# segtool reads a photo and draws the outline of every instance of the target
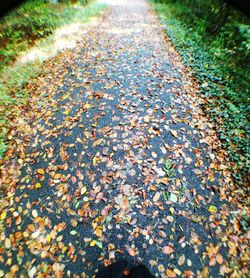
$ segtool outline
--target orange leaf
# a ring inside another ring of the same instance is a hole
[[[44,174],[45,173],[44,169],[41,169],[41,168],[37,170],[37,173],[40,174]]]
[[[16,225],[19,225],[22,221],[22,220],[21,216],[18,216],[16,220]]]
[[[172,278],[176,277],[176,275],[174,271],[170,269],[167,269],[165,273],[167,277]]]
[[[188,277],[194,277],[194,273],[190,270],[185,270],[187,271],[184,271],[185,276]]]
[[[94,141],[92,146],[95,147],[101,143],[102,143],[103,139],[102,137],[101,139],[99,139],[95,141]]]
[[[220,264],[224,263],[223,262],[223,258],[221,254],[219,252],[216,257],[216,261]]]
[[[84,216],[84,211],[80,209],[78,211],[78,215],[83,216]]]

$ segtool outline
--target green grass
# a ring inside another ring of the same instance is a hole
[[[190,67],[192,73],[197,79],[200,85],[200,92],[209,97],[209,100],[205,108],[207,112],[214,120],[217,124],[217,129],[219,136],[223,143],[223,147],[227,149],[232,168],[233,175],[238,185],[244,185],[247,181],[247,174],[249,170],[249,99],[250,93],[249,89],[250,79],[250,73],[249,69],[250,59],[250,29],[249,20],[237,11],[232,9],[228,20],[219,33],[215,35],[211,35],[207,30],[213,20],[210,9],[204,7],[213,1],[200,1],[201,5],[196,7],[188,5],[191,1],[179,1],[162,0],[163,4],[156,0],[151,2],[157,13],[158,13],[167,34],[182,57],[185,64]]]
[[[41,0],[29,0],[6,16],[0,22],[0,75],[1,73],[0,82],[0,159],[2,159],[8,146],[8,135],[12,123],[11,118],[14,110],[21,106],[25,105],[30,96],[30,92],[26,89],[25,85],[29,83],[34,78],[46,70],[43,67],[42,61],[38,60],[34,62],[30,62],[18,67],[12,67],[11,65],[20,52],[28,50],[35,42],[39,41],[42,47],[51,43],[53,34],[56,29],[64,25],[74,23],[85,23],[92,17],[96,15],[105,8],[105,4],[98,4],[93,1],[83,5],[85,1],[81,1],[74,5],[63,3],[53,4],[45,2]]]

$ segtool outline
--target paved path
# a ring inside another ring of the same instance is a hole
[[[89,30],[75,48],[60,55],[49,64],[54,67],[52,75],[43,77],[40,89],[47,92],[48,106],[35,114],[41,115],[34,131],[34,135],[22,159],[23,163],[16,191],[6,199],[1,216],[2,230],[0,254],[0,265],[1,273],[11,272],[18,277],[22,274],[37,277],[37,273],[71,276],[84,273],[89,278],[103,262],[108,263],[119,258],[126,258],[132,263],[143,261],[155,275],[197,277],[219,277],[219,271],[223,272],[227,263],[227,240],[223,228],[229,214],[224,189],[230,180],[224,161],[224,155],[212,125],[202,113],[199,107],[205,100],[197,96],[193,81],[186,74],[177,54],[165,37],[159,23],[144,0],[122,0],[111,3],[109,11],[99,25]]]

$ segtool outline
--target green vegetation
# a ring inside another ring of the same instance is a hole
[[[169,159],[168,158],[165,162],[163,167],[162,168],[164,172],[165,172],[168,177],[172,177],[174,174],[174,166],[173,162]]]
[[[32,63],[28,63],[19,67],[11,68],[10,66],[20,52],[26,50],[33,45],[38,40],[44,38],[44,44],[48,45],[51,41],[50,37],[53,33],[55,29],[66,24],[78,22],[83,23],[88,21],[90,17],[97,15],[104,7],[104,4],[98,4],[92,1],[60,1],[60,3],[51,3],[54,1],[33,0],[29,0],[0,20],[0,73],[2,74],[0,84],[0,160],[3,156],[7,147],[7,136],[9,132],[11,122],[10,118],[16,108],[26,104],[27,99],[30,97],[30,93],[25,86],[30,80],[45,70],[42,67],[42,61],[37,61]]]
[[[231,162],[234,177],[238,185],[246,184],[247,173],[249,169],[249,95],[250,73],[249,69],[250,59],[250,22],[248,18],[232,7],[230,7],[224,2],[213,0],[202,0],[198,1],[192,0],[153,0],[152,2],[155,9],[159,14],[165,28],[167,34],[182,57],[185,64],[191,68],[193,74],[197,79],[200,85],[200,91],[210,98],[205,108],[209,114],[217,124],[217,130],[225,148],[226,148]]]
[[[58,3],[54,4],[43,0],[38,0],[32,1],[28,1],[17,9],[11,12],[0,21],[0,71],[7,65],[11,63],[19,53],[34,44],[36,40],[47,36],[52,33],[58,27],[68,23],[77,22],[85,22],[92,16],[99,12],[103,5],[93,4],[84,7],[86,1],[77,2],[77,3],[73,5],[68,1],[63,1],[63,3]]]

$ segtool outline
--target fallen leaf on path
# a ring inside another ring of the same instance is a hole
[[[169,254],[173,253],[174,252],[174,248],[171,246],[164,246],[162,249],[162,251],[163,253],[168,255]]]

